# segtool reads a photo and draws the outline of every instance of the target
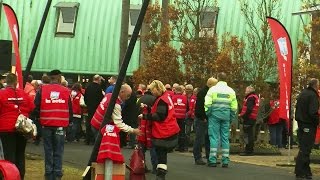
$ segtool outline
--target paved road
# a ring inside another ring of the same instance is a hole
[[[212,179],[228,180],[291,180],[295,179],[292,170],[288,171],[288,170],[266,167],[257,166],[253,165],[238,163],[231,163],[228,169],[219,167],[215,168],[210,168],[206,166],[197,166],[193,164],[193,158],[189,155],[182,154],[176,153],[170,153],[168,157],[168,169],[169,171],[167,177],[168,180],[214,180]],[[70,144],[65,144],[65,150],[64,159],[66,163],[71,165],[75,167],[85,169],[88,160],[92,150],[92,146],[83,145],[82,143],[77,144],[74,143]],[[26,152],[34,154],[43,155],[43,149],[42,145],[36,146],[32,144],[28,144]],[[123,149],[123,153],[127,160],[129,158],[132,150]],[[153,174],[147,174],[147,179],[150,180],[155,179]],[[148,166],[151,167],[150,162],[149,156],[147,156]],[[315,177],[314,179],[320,179],[320,177]]]

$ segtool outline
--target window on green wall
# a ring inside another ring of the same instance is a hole
[[[215,32],[217,23],[218,11],[220,9],[213,7],[206,7],[208,8],[204,8],[200,14],[200,29],[201,27],[200,35],[201,37],[207,35],[213,35]]]
[[[59,37],[74,37],[75,35],[76,24],[79,6],[80,4],[76,2],[60,2],[54,6],[57,10],[57,15],[55,35]]]
[[[133,32],[135,26],[141,9],[141,5],[130,5],[129,20],[129,26],[128,35],[131,36]]]

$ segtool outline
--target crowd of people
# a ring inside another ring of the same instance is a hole
[[[107,146],[99,146],[105,150],[98,152],[98,159],[105,158],[120,160],[120,156],[116,157],[107,152],[117,151],[126,146],[132,149],[137,144],[145,151],[150,148],[152,171],[159,180],[165,179],[167,171],[167,154],[172,151],[187,152],[189,145],[193,146],[193,156],[196,165],[207,165],[211,167],[218,167],[218,152],[221,152],[221,166],[227,168],[230,161],[229,155],[230,149],[230,127],[233,122],[239,119],[243,132],[244,151],[239,155],[248,156],[254,155],[254,143],[256,139],[258,118],[261,108],[261,104],[264,99],[258,96],[252,86],[246,87],[242,106],[238,105],[236,93],[226,82],[227,76],[223,71],[215,78],[209,78],[205,87],[194,88],[192,84],[164,84],[158,80],[151,81],[149,85],[140,84],[135,88],[126,84],[122,84],[115,106],[112,112],[111,121],[99,132],[100,127],[109,104],[117,80],[117,76],[111,76],[108,80],[109,87],[104,86],[107,82],[101,75],[94,75],[92,81],[85,88],[79,83],[74,83],[70,88],[59,70],[53,70],[48,75],[44,75],[41,81],[33,80],[32,76],[28,77],[24,90],[16,88],[18,78],[13,74],[7,74],[5,78],[1,77],[0,104],[0,137],[3,144],[4,158],[16,164],[23,180],[25,172],[24,156],[27,139],[15,131],[14,124],[20,112],[34,120],[40,133],[34,139],[34,143],[38,145],[42,139],[45,155],[45,179],[59,179],[63,176],[62,167],[62,159],[65,142],[79,143],[82,137],[87,145],[93,145],[98,133],[102,133],[102,141],[108,139],[108,135],[116,136],[115,142],[120,148],[116,150]],[[314,80],[309,83],[309,87],[300,94],[297,104],[296,117],[299,126],[298,135],[299,144],[305,144],[300,149],[297,159],[296,175],[303,178],[312,176],[308,163],[311,149],[314,142],[318,116],[319,102],[311,101],[311,95],[318,98],[318,94],[311,94],[319,85],[319,80]],[[270,102],[267,102],[269,109],[266,118],[270,134],[270,144],[279,148],[283,148],[282,135],[283,129],[290,123],[279,117],[279,95],[272,95]],[[191,144],[190,134],[193,130],[195,134],[194,142]],[[305,104],[313,104],[312,109],[306,109]],[[202,151],[204,145],[206,161],[203,160]],[[312,124],[308,120],[312,118]],[[313,115],[308,115],[311,111]]]

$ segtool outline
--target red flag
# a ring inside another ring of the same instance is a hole
[[[21,64],[19,48],[19,26],[18,21],[16,15],[14,11],[9,5],[5,4],[3,4],[4,11],[6,15],[10,30],[12,38],[15,55],[16,63],[16,69],[15,74],[17,75],[18,79],[18,83],[17,87],[19,88],[23,88],[23,81]]]
[[[286,120],[289,120],[290,116],[291,102],[291,95],[292,73],[292,48],[290,36],[284,26],[277,20],[271,17],[267,17],[268,22],[270,26],[273,40],[275,45],[276,52],[278,60],[278,65],[280,85],[280,100],[279,113],[279,117]]]

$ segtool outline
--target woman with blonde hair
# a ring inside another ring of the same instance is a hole
[[[174,115],[174,108],[172,100],[169,94],[161,81],[155,79],[149,86],[151,93],[157,98],[154,104],[151,109],[150,113],[138,115],[140,116],[138,117],[148,120],[152,121],[152,143],[156,151],[157,156],[158,160],[156,179],[159,180],[164,180],[167,172],[167,153],[175,148],[178,142],[178,134],[180,130]]]

